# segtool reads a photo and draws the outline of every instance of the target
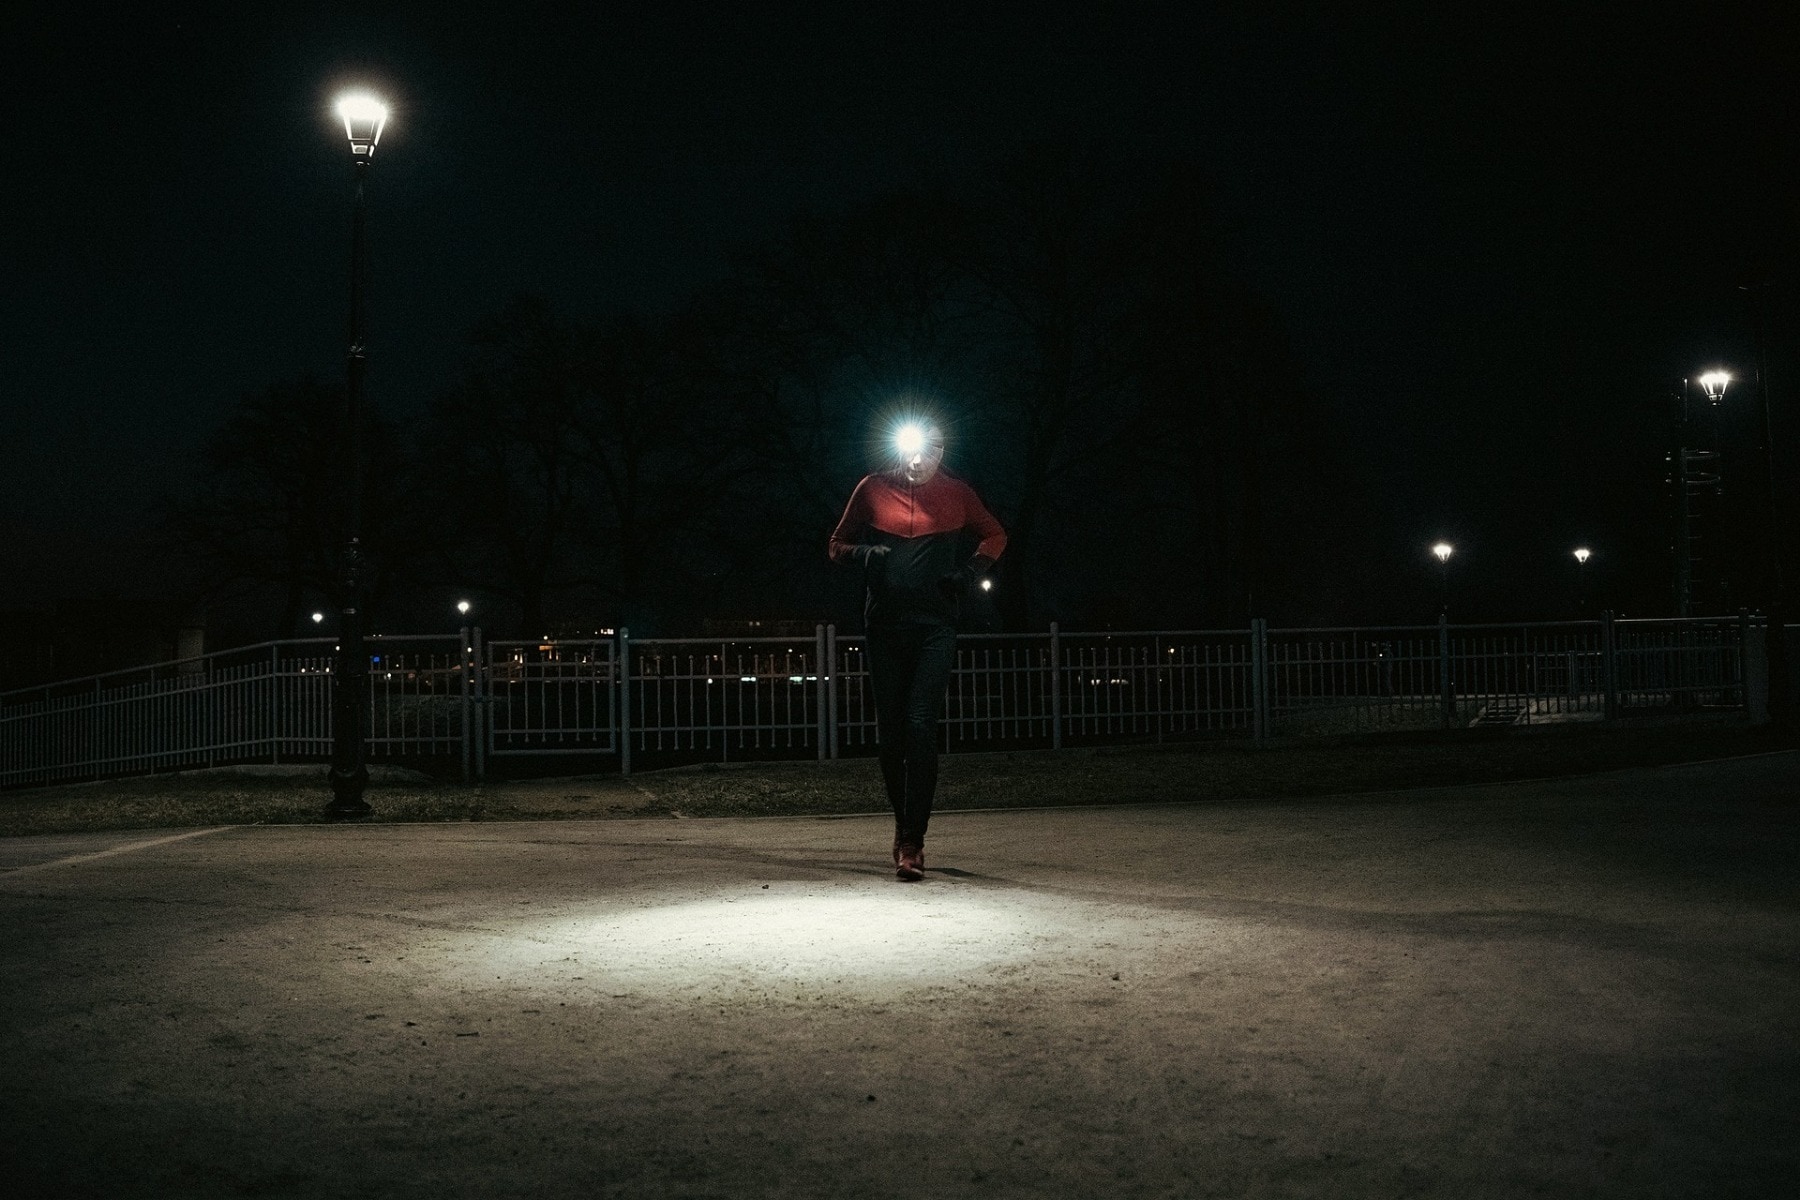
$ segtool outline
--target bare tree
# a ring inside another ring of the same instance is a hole
[[[436,572],[443,578],[510,600],[518,609],[522,633],[542,635],[550,598],[583,582],[571,553],[584,466],[583,385],[578,332],[535,298],[518,298],[473,332],[463,378],[435,398],[421,433],[425,484],[439,517],[436,545]]]
[[[1001,564],[1000,610],[1009,627],[1023,628],[1042,606],[1060,603],[1044,576],[1065,573],[1039,561],[1048,549],[1046,531],[1092,511],[1095,488],[1104,483],[1126,417],[1137,402],[1132,322],[1140,306],[1141,281],[1132,270],[1142,259],[1130,244],[1133,190],[1140,182],[1066,144],[1039,147],[994,170],[976,202],[977,222],[959,257],[978,284],[986,310],[986,443],[993,465],[995,500],[1005,511],[1010,543]]]
[[[760,487],[738,526],[740,580],[775,604],[806,603],[826,586],[823,543],[857,477],[877,464],[887,447],[882,435],[901,413],[926,411],[958,429],[969,409],[976,354],[973,306],[968,281],[946,253],[964,216],[958,207],[931,193],[901,191],[842,215],[801,217],[785,234],[742,262],[732,281],[709,296],[704,307],[714,335],[707,369],[718,392],[741,417],[744,443],[754,457]]]
[[[721,547],[730,543],[739,510],[755,492],[741,412],[715,383],[707,350],[708,326],[692,314],[662,321],[625,317],[588,329],[582,341],[582,403],[577,423],[586,522],[579,537],[588,554],[588,583],[610,602],[622,620],[661,623],[691,610],[709,574],[716,576]]]
[[[205,579],[200,596],[214,599],[247,587],[275,586],[281,595],[277,636],[300,633],[307,598],[324,596],[338,603],[346,494],[339,463],[344,401],[342,389],[305,377],[244,398],[198,453],[192,491],[168,503],[161,523],[164,536],[175,549],[191,557]],[[402,520],[398,504],[408,467],[391,424],[372,417],[364,435],[382,469],[365,473],[365,542],[372,567],[368,605],[374,610],[391,588],[401,559],[396,529]]]

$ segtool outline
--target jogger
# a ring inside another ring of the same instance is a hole
[[[923,874],[923,846],[937,781],[937,730],[956,645],[955,625],[962,590],[995,562],[1007,542],[1004,531],[968,485],[940,470],[944,444],[941,432],[930,426],[907,426],[899,434],[895,467],[861,479],[828,543],[832,561],[859,563],[864,569],[868,659],[875,703],[881,770],[895,818],[894,864],[898,878],[917,881]],[[959,540],[966,529],[978,539],[973,555],[963,560]]]

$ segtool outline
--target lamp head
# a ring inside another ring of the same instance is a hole
[[[1717,369],[1701,375],[1699,381],[1709,400],[1716,404],[1722,399],[1728,385],[1733,381],[1733,377],[1726,371]]]
[[[347,136],[350,142],[353,156],[365,160],[371,157],[389,116],[388,106],[373,94],[359,91],[343,94],[336,103],[336,111],[344,123]]]
[[[1586,547],[1574,549],[1573,554],[1579,564],[1585,564],[1591,556],[1591,550]]]
[[[1440,542],[1432,547],[1432,552],[1441,563],[1447,563],[1451,556],[1454,549],[1452,545],[1446,542]]]

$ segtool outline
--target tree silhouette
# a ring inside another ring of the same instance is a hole
[[[689,615],[706,584],[726,573],[724,547],[732,545],[742,506],[754,492],[742,413],[718,387],[706,348],[711,330],[700,318],[690,315],[659,321],[624,316],[588,329],[583,339],[582,403],[576,424],[587,520],[580,539],[590,552],[590,582],[623,621],[647,629]]]
[[[325,596],[333,605],[341,604],[341,561],[346,497],[340,455],[343,432],[344,391],[307,376],[243,398],[221,427],[200,447],[191,491],[169,503],[160,523],[166,539],[193,559],[204,582],[198,590],[203,598],[218,598],[247,587],[274,586],[281,597],[275,635],[290,636],[303,631],[303,615],[309,597]],[[371,415],[365,430],[365,443],[382,469],[364,473],[364,543],[369,562],[365,603],[375,612],[394,586],[397,569],[403,566],[396,529],[401,522],[398,498],[406,493],[409,466],[392,425]]]
[[[520,296],[471,333],[463,378],[434,399],[420,433],[421,460],[428,466],[424,487],[439,518],[434,542],[436,574],[510,601],[517,607],[522,635],[541,636],[546,632],[547,604],[553,595],[577,587],[582,580],[571,554],[583,464],[583,368],[579,332],[555,315],[541,299]]]
[[[739,259],[728,277],[669,316],[570,320],[537,298],[514,298],[472,332],[460,377],[433,400],[406,455],[385,426],[372,426],[368,545],[379,565],[370,600],[424,584],[453,584],[511,602],[524,634],[540,636],[574,614],[664,629],[707,615],[844,613],[854,581],[827,568],[822,545],[857,477],[888,462],[886,436],[898,415],[925,412],[943,422],[951,437],[950,469],[973,482],[1010,532],[996,600],[1010,629],[1103,613],[1108,621],[1174,620],[1236,625],[1264,610],[1271,529],[1296,530],[1293,512],[1319,459],[1303,453],[1305,391],[1273,310],[1243,283],[1200,172],[1064,143],[1030,149],[986,172],[979,187],[920,184],[836,212],[807,214]],[[199,488],[170,524],[227,579],[280,586],[284,632],[296,626],[305,596],[335,589],[339,491],[332,483],[340,393],[305,380],[247,401],[207,447]]]

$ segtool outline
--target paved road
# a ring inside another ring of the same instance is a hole
[[[867,818],[254,828],[16,840],[0,853],[0,1117],[14,1194],[140,1196],[1603,1196],[1775,1196],[1793,1185],[1800,1095],[1800,756],[1788,754],[1575,780],[1312,801],[939,815],[918,886],[889,879],[883,822]]]

